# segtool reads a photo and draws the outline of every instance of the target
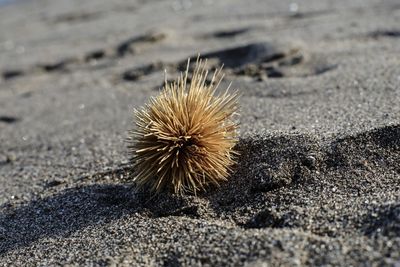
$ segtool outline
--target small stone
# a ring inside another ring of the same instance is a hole
[[[14,154],[10,154],[6,156],[6,161],[7,163],[11,163],[15,161],[16,161],[16,156]]]
[[[314,156],[310,155],[309,155],[304,158],[303,163],[306,167],[310,169],[314,169],[316,165],[317,160],[316,159]]]

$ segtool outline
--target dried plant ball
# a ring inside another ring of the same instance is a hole
[[[132,161],[136,174],[134,181],[140,186],[149,187],[151,191],[159,192],[164,190],[168,190],[178,194],[193,193],[203,190],[211,184],[218,185],[222,181],[226,180],[237,155],[233,149],[238,139],[238,126],[233,119],[238,109],[238,98],[237,93],[229,94],[229,85],[224,93],[217,94],[217,89],[223,77],[221,73],[222,68],[216,69],[212,76],[211,81],[207,82],[208,72],[206,66],[207,62],[198,59],[189,83],[189,59],[186,71],[175,82],[169,83],[165,81],[164,87],[158,96],[154,97],[140,110],[135,110],[136,128],[130,132],[130,149],[133,156]]]

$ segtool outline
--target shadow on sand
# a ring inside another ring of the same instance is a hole
[[[16,208],[4,206],[0,208],[0,255],[8,251],[27,246],[37,240],[48,237],[59,236],[66,236],[78,230],[86,227],[90,225],[102,224],[119,218],[125,214],[131,213],[141,209],[136,191],[132,186],[120,185],[106,185],[94,184],[96,185],[83,186],[67,189],[56,195],[41,199],[32,201],[26,205]]]

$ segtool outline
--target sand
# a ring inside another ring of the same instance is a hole
[[[5,2],[0,11],[0,266],[9,266],[357,266],[400,266],[400,27],[400,6],[397,0],[327,1],[315,0],[303,2],[253,0],[193,1],[69,1],[22,0]],[[199,53],[208,57],[210,66],[225,64],[226,79],[221,88],[230,84],[241,93],[240,139],[237,148],[241,155],[228,182],[195,196],[176,196],[166,193],[156,196],[137,189],[130,179],[134,172],[130,166],[126,138],[133,125],[132,111],[145,103],[150,96],[157,94],[163,82],[166,68],[169,80],[176,79],[187,57],[194,57]]]

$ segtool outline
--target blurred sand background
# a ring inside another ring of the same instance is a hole
[[[122,1],[20,0],[0,3],[0,265],[7,266],[286,266],[400,266],[400,4],[398,0],[329,1],[325,0],[293,1],[186,0]],[[165,194],[154,197],[138,191],[129,179],[134,171],[129,166],[129,152],[126,146],[127,131],[133,127],[132,110],[141,106],[162,87],[165,69],[170,80],[178,76],[188,57],[194,57],[199,53],[209,58],[210,68],[225,64],[226,77],[222,89],[230,83],[241,93],[240,140],[237,149],[242,153],[229,182],[200,195],[182,197]]]

